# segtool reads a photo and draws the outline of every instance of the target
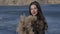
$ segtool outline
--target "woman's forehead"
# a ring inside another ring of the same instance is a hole
[[[31,5],[31,8],[36,8],[36,5]]]

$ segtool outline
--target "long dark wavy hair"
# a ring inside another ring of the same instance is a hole
[[[32,15],[31,12],[31,5],[36,5],[36,6],[38,10],[37,15],[36,14],[37,17],[37,21],[38,19],[41,23],[40,25],[41,25],[41,28],[43,27],[43,28],[47,30],[48,28],[48,26],[45,18],[42,12],[40,5],[37,1],[33,1],[35,2],[31,2],[29,6],[29,11],[30,15]],[[42,26],[41,24],[43,24]],[[43,22],[41,22],[41,21],[42,21]]]
[[[38,11],[37,15],[36,15],[38,20],[44,19],[43,20],[45,19],[42,12],[40,5],[37,1],[35,1],[31,3],[29,7],[29,11],[30,15],[32,15],[31,12],[31,8],[30,10],[31,6],[32,5],[36,5],[37,9],[38,7]]]

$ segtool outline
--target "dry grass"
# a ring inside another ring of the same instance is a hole
[[[31,23],[32,21],[36,21],[37,19],[37,17],[35,16],[31,16],[25,17],[27,16],[21,16],[20,19],[21,17],[20,22],[18,25],[18,26],[17,30],[18,34],[33,34],[35,33],[31,30],[34,28],[31,27]]]

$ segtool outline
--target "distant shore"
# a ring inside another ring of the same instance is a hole
[[[60,4],[60,0],[0,0],[0,6],[4,6],[2,5],[6,6],[7,4],[7,6],[11,5],[14,6],[18,6],[29,5],[31,2],[36,1],[40,3],[41,4]]]

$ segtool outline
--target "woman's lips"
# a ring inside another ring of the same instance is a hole
[[[35,14],[35,12],[32,13]]]
[[[36,13],[33,13],[33,15],[36,15]]]

